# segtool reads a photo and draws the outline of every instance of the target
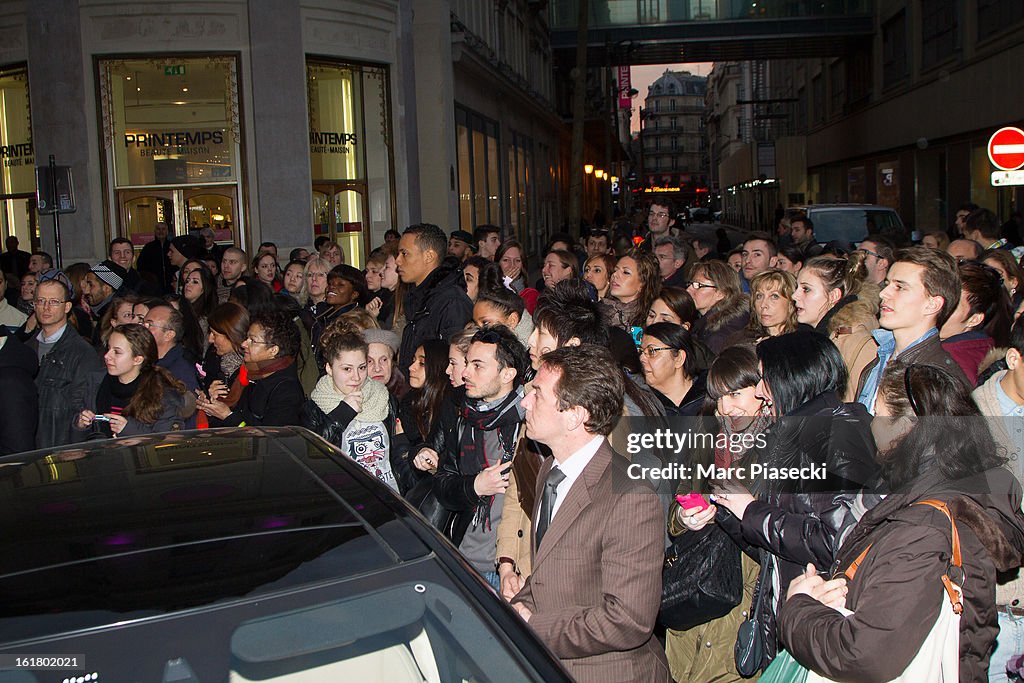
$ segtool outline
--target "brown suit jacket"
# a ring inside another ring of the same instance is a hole
[[[662,507],[656,494],[640,482],[632,482],[627,475],[628,460],[614,452],[606,440],[568,492],[544,537],[544,543],[533,551],[533,573],[513,602],[520,602],[532,612],[529,624],[578,681],[599,683],[636,681],[671,682],[664,652],[653,634],[661,597],[665,526]],[[554,462],[549,456],[540,469],[533,519],[538,519],[544,481]]]

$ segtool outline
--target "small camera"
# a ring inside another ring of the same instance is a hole
[[[111,420],[109,416],[98,414],[93,417],[93,422],[105,422],[109,423]]]

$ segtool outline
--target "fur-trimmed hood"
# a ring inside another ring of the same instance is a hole
[[[825,315],[816,327],[817,331],[833,338],[841,334],[848,334],[860,331],[869,332],[878,328],[878,286],[868,283],[864,283],[856,295],[848,295],[839,300]]]
[[[714,305],[701,319],[703,331],[710,334],[718,331],[728,326],[733,326],[738,318],[749,317],[750,308],[749,297],[744,294],[729,300],[723,300]]]
[[[871,331],[878,328],[877,307],[873,308],[866,302],[858,298],[849,302],[836,312],[829,321],[827,331],[830,336],[859,331]]]

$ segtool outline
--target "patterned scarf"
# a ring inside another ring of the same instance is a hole
[[[466,475],[477,473],[501,460],[510,461],[513,457],[519,428],[523,418],[523,413],[520,404],[524,396],[523,387],[518,387],[495,405],[491,406],[473,399],[468,399],[461,411],[463,427],[460,437],[460,470]],[[490,530],[490,513],[493,496],[488,496],[477,507],[473,521],[474,529],[482,525],[485,529]],[[496,431],[502,452],[487,454],[485,444],[485,432]]]

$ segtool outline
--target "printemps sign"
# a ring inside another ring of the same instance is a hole
[[[35,181],[34,168],[35,164],[34,149],[32,141],[27,83],[27,75],[23,69],[5,73],[0,70],[0,196],[8,195],[29,194],[35,192]]]
[[[357,135],[350,132],[310,131],[310,154],[351,154],[356,152],[355,147],[357,143]]]
[[[221,129],[182,129],[145,130],[129,131],[123,134],[122,139],[131,184],[151,183],[164,184],[187,182],[207,182],[230,179],[232,175],[231,152],[225,131]]]

